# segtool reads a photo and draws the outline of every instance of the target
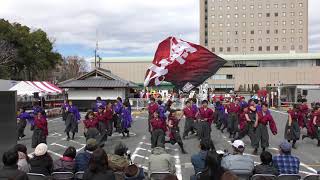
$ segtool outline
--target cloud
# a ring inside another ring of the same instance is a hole
[[[89,57],[93,55],[93,49],[95,48],[96,34],[99,40],[99,49],[101,56],[128,56],[153,55],[157,45],[159,42],[169,36],[176,36],[189,41],[199,43],[199,2],[200,0],[93,0],[20,0],[0,0],[0,17],[10,20],[12,22],[18,22],[35,29],[40,28],[46,31],[50,37],[55,39],[57,49],[66,55],[77,55]],[[309,49],[316,52],[320,43],[320,19],[317,12],[320,5],[320,0],[309,0]]]
[[[100,53],[111,54],[141,54],[153,54],[158,42],[171,35],[177,36],[198,43],[199,11],[199,2],[195,0],[179,0],[175,1],[169,0],[154,1],[146,0],[96,0],[92,1],[82,0],[47,0],[43,1],[39,0],[30,0],[26,1],[12,0],[1,1],[0,12],[0,16],[11,21],[15,21],[35,28],[42,28],[52,37],[56,40],[57,46],[72,44],[77,44],[91,49],[95,48],[96,34],[98,35]]]

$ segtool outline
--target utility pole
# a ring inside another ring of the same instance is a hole
[[[95,53],[94,51],[95,55],[95,69],[97,66],[97,58],[98,44],[98,36],[97,38],[98,34],[98,30],[96,30],[96,42]]]

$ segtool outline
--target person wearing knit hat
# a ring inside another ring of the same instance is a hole
[[[80,153],[76,155],[75,161],[76,166],[75,168],[76,172],[80,171],[84,171],[88,168],[89,162],[89,161],[92,156],[93,151],[97,149],[98,147],[96,139],[92,138],[91,138],[89,139],[88,139],[85,147],[85,151]]]
[[[129,165],[124,171],[125,175],[125,179],[128,180],[141,180],[145,179],[144,173],[143,169],[138,167],[137,165],[133,164]]]
[[[51,156],[47,153],[48,149],[48,147],[46,144],[42,143],[41,143],[35,148],[34,155],[30,160],[31,169],[30,173],[34,173],[43,174],[47,176],[51,174],[53,169],[53,160]]]

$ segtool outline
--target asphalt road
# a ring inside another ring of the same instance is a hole
[[[147,114],[144,112],[136,112],[133,116],[134,122],[131,129],[131,137],[129,138],[122,139],[120,134],[114,133],[112,137],[109,138],[104,148],[108,153],[112,153],[115,147],[120,141],[126,144],[132,153],[132,158],[134,162],[144,168],[147,168],[148,157],[151,153],[150,135],[147,131]],[[82,151],[85,146],[85,139],[83,135],[83,125],[79,124],[79,133],[76,135],[75,140],[66,141],[66,136],[64,133],[64,123],[61,118],[54,118],[48,120],[49,135],[47,139],[49,151],[54,159],[61,157],[65,149],[69,146],[74,146],[78,151]],[[190,160],[191,155],[199,151],[198,146],[199,142],[195,136],[189,136],[185,141],[184,139],[185,148],[188,154],[182,154],[177,144],[176,145],[166,144],[166,149],[175,158],[177,173],[179,179],[188,179],[194,172]],[[318,170],[320,170],[320,148],[316,146],[316,140],[305,139],[304,141],[297,141],[297,147],[299,148],[293,150],[293,155],[299,156],[301,163],[300,170],[302,176],[308,173],[314,173]],[[283,140],[285,123],[287,119],[287,113],[272,111],[273,116],[276,121],[278,129],[278,134],[274,137],[270,132],[270,147],[267,149],[273,154],[278,154],[278,145]],[[226,131],[224,134],[212,127],[213,130],[211,135],[217,150],[221,150],[228,149],[230,153],[232,150],[230,140]],[[18,142],[27,145],[28,149],[28,153],[32,153],[34,149],[31,148],[31,139],[32,133],[28,125],[25,132],[26,137]],[[246,148],[245,153],[253,158],[256,163],[259,163],[259,157],[251,154],[253,150],[249,145],[250,141],[248,137],[246,137],[242,140],[248,145]],[[180,124],[181,131],[183,130],[184,120]],[[307,133],[304,129],[302,133]],[[80,116],[84,117],[83,112]]]

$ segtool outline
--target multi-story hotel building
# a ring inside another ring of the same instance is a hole
[[[291,52],[302,53],[308,52],[308,0],[199,0],[200,4],[200,44],[206,47],[213,52],[217,54],[268,54],[287,53]]]

